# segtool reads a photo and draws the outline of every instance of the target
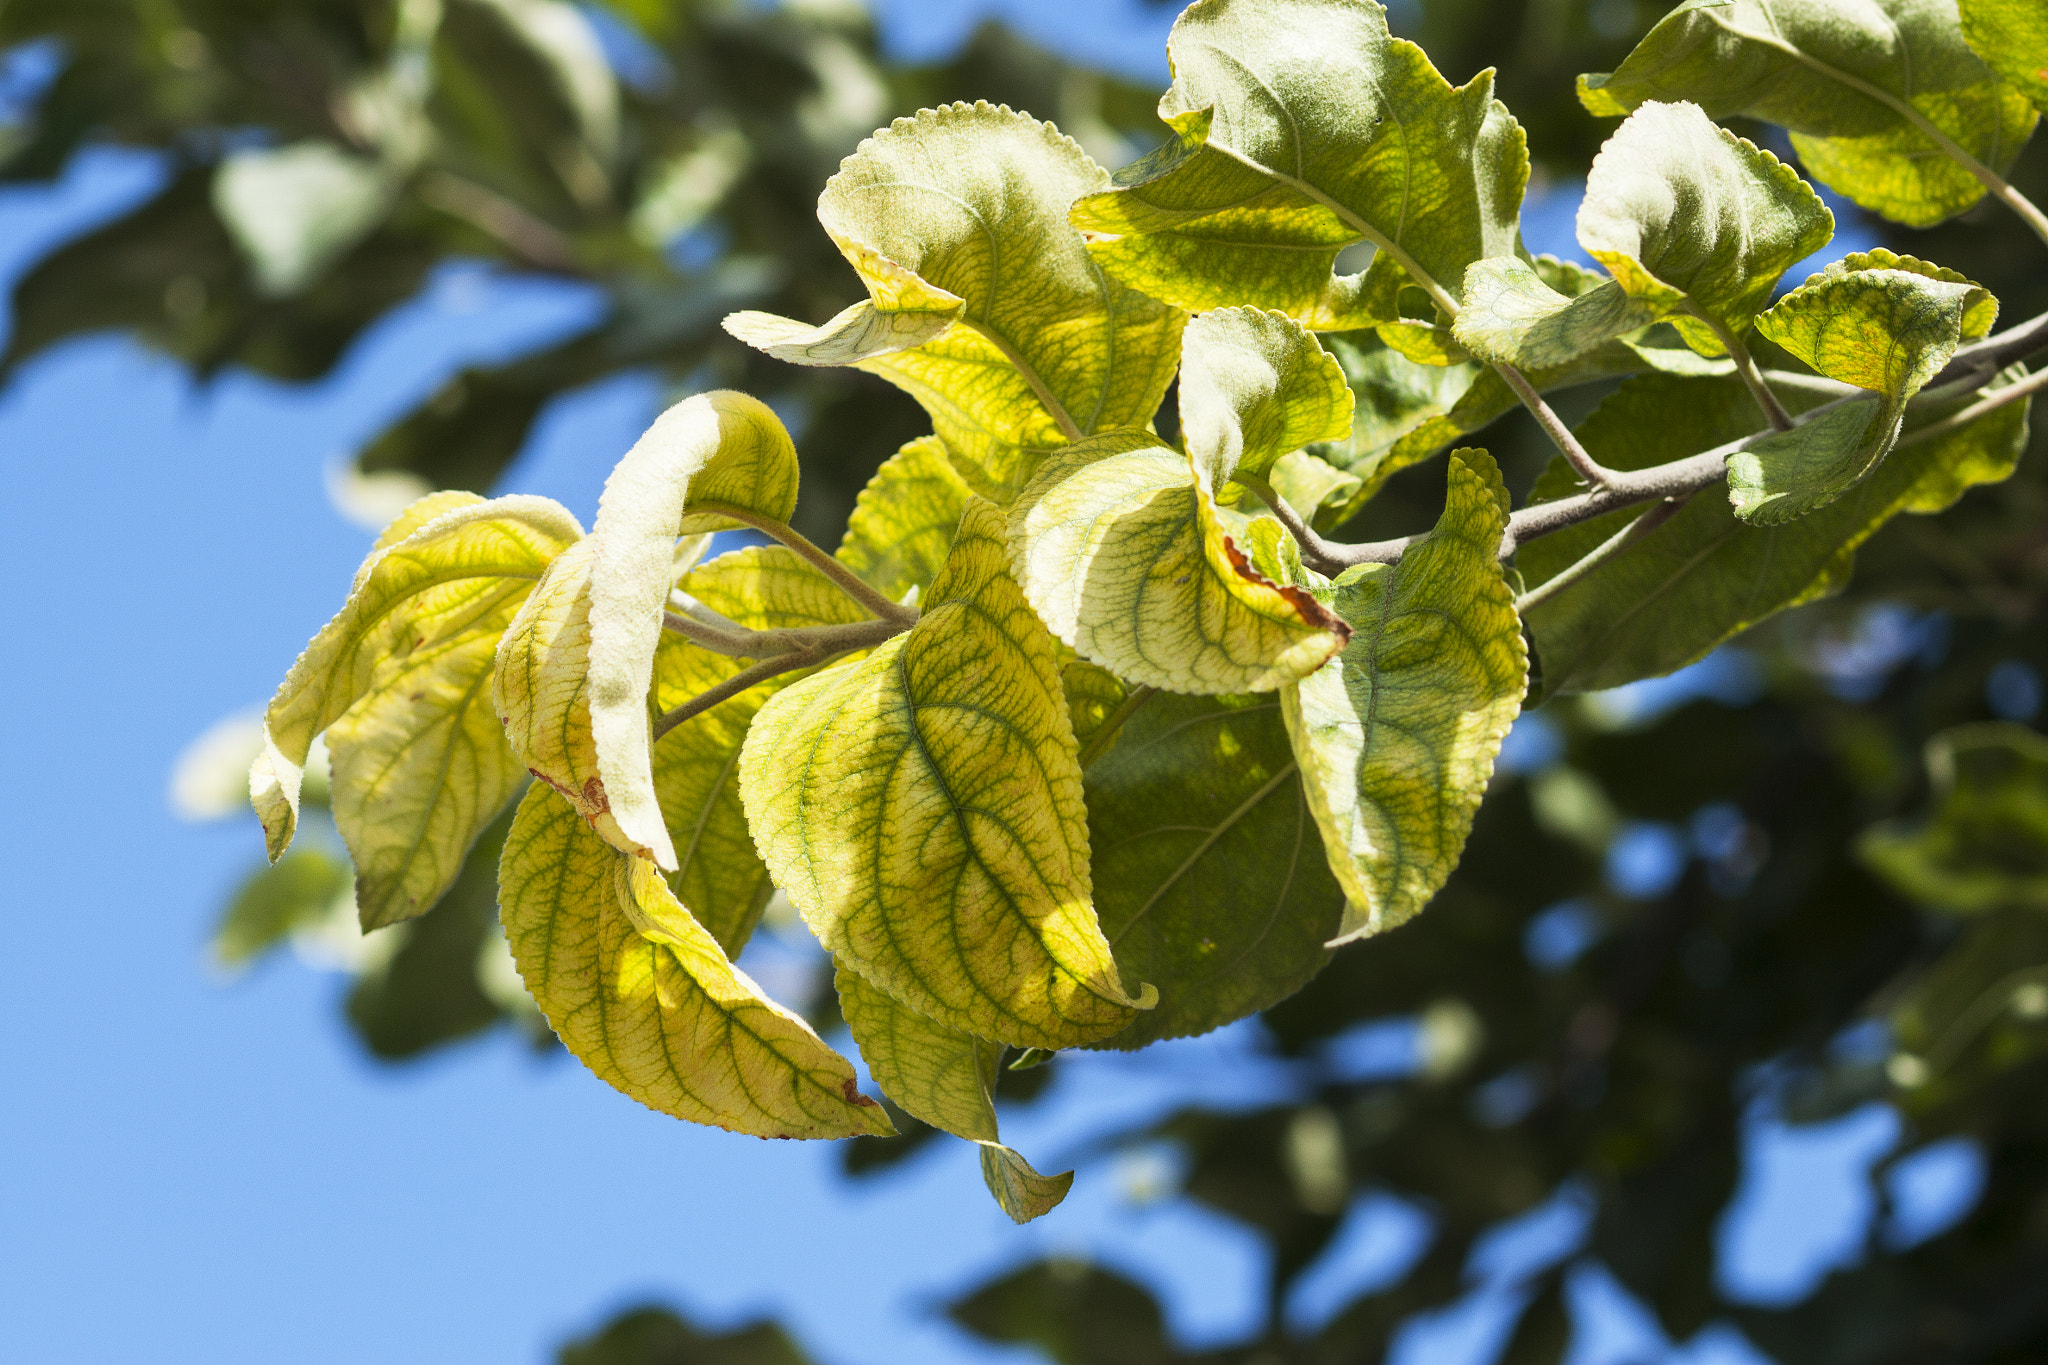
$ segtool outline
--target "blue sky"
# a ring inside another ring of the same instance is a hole
[[[260,848],[253,825],[183,826],[165,806],[165,777],[179,748],[223,713],[260,702],[339,599],[369,537],[333,511],[323,487],[334,462],[464,363],[516,354],[578,325],[594,304],[583,292],[457,268],[372,331],[328,381],[295,388],[232,373],[201,389],[168,363],[116,337],[87,338],[38,359],[0,397],[0,443],[14,515],[0,554],[10,664],[0,678],[14,782],[0,841],[6,891],[0,988],[12,1008],[0,1111],[0,1319],[21,1362],[535,1362],[624,1303],[666,1299],[715,1324],[775,1312],[827,1363],[1023,1360],[1022,1353],[976,1351],[932,1313],[934,1303],[1004,1267],[1050,1253],[1089,1255],[1154,1285],[1187,1345],[1219,1345],[1250,1330],[1265,1266],[1260,1243],[1237,1225],[1185,1202],[1131,1199],[1154,1175],[1144,1159],[1091,1167],[1055,1216],[1014,1229],[981,1191],[971,1151],[956,1143],[860,1187],[839,1181],[829,1147],[758,1142],[673,1122],[628,1103],[573,1064],[539,1061],[501,1034],[398,1070],[366,1062],[338,1020],[340,980],[281,959],[232,984],[210,976],[201,953],[212,916]],[[1761,1297],[1795,1293],[1855,1250],[1870,1215],[1854,1173],[1897,1141],[1890,1114],[1872,1110],[1836,1129],[1781,1136],[1762,1118],[1745,1207],[1730,1224],[1730,1285]],[[1269,1103],[1302,1079],[1261,1054],[1255,1027],[1069,1068],[1050,1100],[1005,1122],[1012,1142],[1049,1162],[1098,1131],[1196,1097],[1217,1105]],[[629,378],[580,394],[550,412],[508,486],[559,497],[588,523],[605,472],[654,411],[653,384]],[[931,54],[958,39],[975,11],[999,10],[1042,39],[1159,79],[1167,11],[1124,0],[1078,34],[1071,4],[934,5],[892,0],[879,7],[899,49]],[[1480,1360],[1512,1312],[1518,1275],[1573,1249],[1577,1216],[1568,1201],[1535,1214],[1475,1260],[1473,1298],[1410,1334],[1401,1365]],[[0,190],[0,284],[59,240],[147,194],[159,171],[146,157],[96,150],[54,187]],[[1418,1250],[1426,1216],[1377,1196],[1362,1201],[1289,1315],[1310,1326]],[[1571,1281],[1592,1332],[1572,1365],[1602,1365],[1658,1343],[1646,1319],[1596,1267]],[[1943,1156],[1901,1200],[1931,1226],[1954,1208],[1970,1177],[1968,1152]],[[1401,1025],[1341,1045],[1401,1061]],[[1748,1359],[1725,1333],[1671,1359]]]

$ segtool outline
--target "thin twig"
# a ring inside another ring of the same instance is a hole
[[[773,651],[710,689],[658,718],[652,729],[656,740],[677,726],[770,677],[822,663],[838,655],[878,645],[910,628],[906,623],[870,619],[854,623],[767,632],[750,632],[756,638],[756,648]]]
[[[1773,429],[1780,432],[1791,430],[1794,424],[1791,416],[1768,386],[1753,357],[1739,337],[1714,320],[1706,319],[1732,360],[1737,374],[1748,388]]]
[[[1605,560],[1643,539],[1682,510],[1692,495],[1688,494],[1658,502],[1587,554],[1555,576],[1518,597],[1515,602],[1517,613],[1523,613],[1581,579]]]
[[[1110,747],[1123,724],[1158,691],[1149,685],[1140,685],[1130,691],[1116,709],[1090,736],[1078,754],[1078,764],[1084,771]]]
[[[664,627],[711,651],[731,657],[752,658],[767,658],[788,652],[788,647],[773,650],[767,647],[769,640],[765,634],[742,627],[727,631],[670,609],[664,612]]]
[[[769,678],[809,666],[822,658],[809,651],[792,651],[786,654],[759,661],[736,673],[721,683],[658,718],[653,724],[653,736],[657,741],[672,729]]]
[[[1233,480],[1251,491],[1266,503],[1276,518],[1297,542],[1304,564],[1327,577],[1333,577],[1348,565],[1332,552],[1332,548],[1265,479],[1239,472],[1232,476]]]
[[[842,592],[881,619],[907,625],[916,622],[918,609],[895,602],[857,576],[852,570],[786,524],[747,509],[724,503],[707,502],[693,505],[690,511],[726,517],[765,533],[789,548],[824,573]]]
[[[2048,349],[2048,312],[2003,331],[1959,347],[1948,363],[1923,389],[1923,395],[1944,389],[1959,380],[1977,375],[1979,385],[2010,365]]]
[[[1997,409],[2030,396],[2048,385],[2048,367],[2024,377],[2007,387],[1989,391],[1985,397],[1954,413],[1902,436],[1897,442],[1895,448],[1915,445],[1947,435]]]
[[[1604,468],[1587,452],[1570,430],[1529,381],[1512,365],[1497,363],[1494,367],[1519,397],[1566,459],[1585,481],[1597,488],[1612,482],[1614,473]]]
[[[502,242],[527,264],[552,273],[581,274],[573,242],[566,234],[520,205],[473,181],[437,169],[422,174],[416,191],[423,202],[468,223]]]

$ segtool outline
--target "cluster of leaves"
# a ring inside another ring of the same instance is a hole
[[[992,1094],[1003,1052],[1129,1046],[1202,1032],[1280,1002],[1324,969],[1332,948],[1414,918],[1455,868],[1501,743],[1529,688],[1527,626],[1550,694],[1668,672],[1768,614],[1837,586],[1857,545],[1898,511],[1933,512],[2011,471],[2025,440],[2031,334],[1988,341],[1997,303],[1964,275],[1889,250],[1851,254],[1771,305],[1779,277],[1833,233],[1821,198],[1773,155],[1713,124],[1703,106],[1783,118],[1838,189],[1904,221],[1938,221],[1991,192],[2040,217],[2001,177],[2039,115],[1948,26],[1913,31],[1948,54],[1943,100],[1922,111],[1927,62],[1897,90],[1853,27],[1819,14],[1763,33],[1740,6],[1682,6],[1612,75],[1581,82],[1589,109],[1629,115],[1593,163],[1578,236],[1608,275],[1529,257],[1519,239],[1526,143],[1485,74],[1454,88],[1369,0],[1202,0],[1175,23],[1167,144],[1112,178],[1050,124],[983,102],[923,110],[867,139],[824,188],[818,217],[869,293],[820,325],[743,310],[725,328],[779,361],[873,372],[917,399],[933,422],[869,481],[836,557],[795,531],[798,457],[774,412],[738,391],[703,393],[667,411],[611,475],[591,534],[545,498],[432,494],[393,522],[270,706],[250,788],[274,859],[293,840],[304,764],[324,731],[365,930],[430,910],[531,772],[500,854],[497,897],[514,961],[555,1034],[600,1077],[659,1111],[763,1136],[843,1137],[892,1131],[845,1061],[732,965],[777,886],[836,960],[839,1008],[880,1088],[906,1114],[980,1144],[990,1191],[1021,1222],[1066,1193],[1000,1142]],[[1386,544],[1339,545],[1318,534],[1397,469],[1452,445],[1471,395],[1492,388],[1526,405],[1561,452],[1519,514],[1486,451],[1452,450],[1436,529]],[[1447,410],[1375,396],[1393,443],[1361,452],[1353,414],[1363,369],[1414,396],[1455,365],[1471,386]],[[1634,372],[1574,434],[1542,393]],[[782,542],[700,561],[710,534],[739,527]],[[1315,332],[1372,333],[1349,375]],[[1761,61],[1778,105],[1728,95]],[[1177,377],[1177,440],[1152,422]],[[1339,254],[1364,244],[1371,263],[1340,275]],[[1931,147],[1975,188],[1924,165]],[[1752,333],[1787,366],[1760,367]]]

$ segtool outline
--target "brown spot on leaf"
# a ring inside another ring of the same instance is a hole
[[[855,1078],[847,1077],[842,1082],[842,1091],[848,1101],[858,1106],[869,1107],[877,1107],[877,1101],[859,1092]]]
[[[1260,572],[1242,552],[1232,537],[1225,535],[1222,542],[1234,570],[1246,581],[1273,590],[1286,600],[1304,624],[1327,631],[1336,636],[1340,647],[1349,641],[1352,631],[1348,623],[1326,607],[1305,589],[1295,586],[1275,583]]]
[[[583,785],[582,799],[592,815],[609,813],[609,804],[607,795],[600,777],[592,774]]]

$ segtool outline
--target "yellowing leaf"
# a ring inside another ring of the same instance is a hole
[[[879,1105],[859,1094],[852,1066],[818,1039],[802,1019],[763,996],[674,897],[651,863],[619,852],[597,835],[560,794],[537,783],[522,802],[505,845],[499,873],[501,912],[519,973],[563,1043],[600,1078],[650,1108],[685,1119],[763,1137],[818,1138],[892,1132]]]
[[[2032,102],[2036,109],[2048,113],[2048,11],[2035,0],[1960,0],[1960,14],[1964,37],[1975,54]]]
[[[1393,928],[1419,912],[1454,869],[1502,740],[1520,708],[1527,678],[1527,655],[1510,592],[1497,558],[1509,506],[1497,467],[1484,451],[1452,452],[1446,507],[1435,529],[1395,565],[1369,565],[1348,571],[1334,583],[1334,604],[1355,631],[1350,645],[1319,672],[1282,694],[1283,709],[1310,806],[1322,830],[1330,864],[1349,901],[1336,943]]]
[[[664,870],[676,871],[676,854],[661,814],[651,767],[648,698],[666,601],[674,579],[676,537],[733,525],[720,509],[733,509],[782,523],[795,507],[798,461],[787,433],[767,405],[745,394],[721,390],[687,399],[662,414],[608,476],[591,539],[594,549],[588,579],[587,706],[602,801],[624,849],[653,858]]]
[[[1986,193],[1982,183],[1943,144],[2001,174],[2010,168],[2038,117],[2023,95],[1999,80],[1966,46],[1954,5],[1935,0],[1686,0],[1660,21],[1614,73],[1580,77],[1580,100],[1597,116],[1619,116],[1650,100],[1694,100],[1714,119],[1745,115],[1786,127],[1802,161],[1814,176],[1867,208],[1910,226],[1929,226],[1972,206]]]
[[[333,744],[335,766],[356,781],[375,781],[385,800],[401,807],[373,809],[360,791],[337,797],[337,818],[366,875],[365,923],[372,926],[427,909],[452,878],[468,846],[510,794],[518,775],[472,710],[483,710],[481,684],[495,640],[554,558],[583,536],[575,519],[551,500],[529,496],[465,502],[438,496],[439,515],[421,522],[417,505],[392,530],[403,534],[371,551],[343,608],[312,641],[286,676],[265,716],[265,751],[251,769],[251,790],[273,861],[289,845],[295,827],[303,766],[313,739],[359,706],[363,708]]]
[[[652,759],[655,788],[677,856],[677,870],[667,876],[672,890],[729,954],[736,957],[755,926],[772,888],[746,826],[738,789],[739,755],[749,724],[767,699],[805,674],[793,672],[767,680],[674,727],[654,744]],[[692,569],[679,586],[705,607],[748,629],[774,630],[849,623],[863,619],[863,612],[822,575],[782,545],[736,550]],[[743,661],[707,650],[671,632],[663,634],[656,656],[653,690],[656,712],[671,710],[723,683],[743,666]]]
[[[1454,90],[1415,45],[1389,36],[1383,8],[1370,0],[1201,0],[1178,17],[1168,42],[1174,82],[1159,106],[1175,140],[1119,173],[1116,188],[1078,201],[1071,220],[1091,235],[1090,251],[1106,270],[1135,287],[1193,311],[1246,303],[1278,309],[1319,331],[1398,322],[1384,304],[1367,302],[1361,277],[1334,277],[1336,257],[1348,244],[1370,240],[1392,267],[1439,299],[1455,299],[1469,262],[1517,254],[1519,207],[1529,167],[1522,130],[1493,97],[1490,71]]]
[[[1345,896],[1330,872],[1275,697],[1188,697],[1162,693],[1151,697],[1121,725],[1116,744],[1091,763],[1085,776],[1098,915],[1124,973],[1159,985],[1160,1005],[1094,1046],[1124,1049],[1207,1031],[1277,1003],[1309,981],[1331,958],[1323,944],[1337,934]]]
[[[1280,458],[1315,442],[1344,440],[1351,434],[1353,399],[1342,369],[1307,330],[1281,313],[1243,307],[1214,310],[1192,320],[1183,334],[1179,405],[1184,443],[1192,458],[1207,470],[1212,490],[1239,472],[1263,479]]]
[[[782,691],[757,714],[741,755],[741,789],[750,828],[773,875],[826,947],[897,1000],[943,1025],[1020,1046],[1065,1047],[1115,1031],[1156,997],[1126,995],[1090,904],[1087,837],[1075,743],[1060,684],[1055,646],[1008,575],[1001,512],[978,498],[969,504],[951,554],[913,631],[885,642],[862,661],[831,668]]]
[[[936,435],[912,440],[884,463],[860,494],[836,557],[891,599],[902,601],[911,590],[925,591],[942,566],[971,490],[951,464],[943,442]]]
[[[1874,400],[1846,403],[1802,425],[1759,442],[1728,460],[1729,495],[1739,517],[1760,524],[1776,524],[1805,514],[1838,498],[1882,460],[1900,434],[1907,402],[1945,364],[1963,339],[1988,331],[1997,309],[1987,292],[1957,274],[1888,253],[1858,256],[1839,263],[1783,298],[1757,322],[1759,331],[1824,376],[1873,392]]]
[[[1061,1203],[1072,1184],[1075,1175],[1071,1171],[1048,1177],[1037,1173],[1022,1156],[1010,1148],[994,1144],[982,1144],[980,1155],[984,1181],[1001,1206],[1014,1222],[1022,1224],[1042,1215]]]
[[[727,330],[780,358],[803,364],[854,364],[894,382],[924,405],[960,472],[975,492],[1007,503],[1047,449],[1092,432],[1149,423],[1172,376],[1183,315],[1106,277],[1093,265],[1065,214],[1076,197],[1106,187],[1109,178],[1074,142],[1030,116],[981,103],[924,110],[868,138],[827,185],[819,204],[819,218],[868,287],[872,298],[816,329],[757,312],[732,315]]]
[[[1348,628],[1305,590],[1284,580],[1281,564],[1255,564],[1245,539],[1253,524],[1217,504],[1187,457],[1159,446],[1150,434],[1125,432],[1096,438],[1059,451],[1049,458],[1009,513],[1015,561],[1025,593],[1049,629],[1081,654],[1134,681],[1179,692],[1224,693],[1271,690],[1315,670],[1343,644]]]

